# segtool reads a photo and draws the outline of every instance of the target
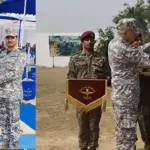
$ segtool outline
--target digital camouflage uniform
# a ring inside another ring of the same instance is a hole
[[[26,61],[26,54],[20,51],[20,50],[16,48],[12,51],[8,51],[8,49],[6,49],[0,53],[0,127],[2,134],[2,145],[11,149],[15,149],[18,148],[19,137],[21,133],[20,126],[20,105],[23,97],[22,92],[22,85],[21,81],[25,63]],[[16,32],[11,29],[7,32]]]
[[[93,54],[87,57],[84,51],[79,51],[70,57],[69,67],[68,76],[67,74],[68,79],[104,79],[106,78],[105,69],[105,64],[102,60],[99,53],[95,52],[93,52]],[[86,148],[89,146],[92,148],[96,148],[98,147],[99,129],[99,123],[101,118],[102,110],[101,112],[101,107],[98,107],[86,113],[79,110],[77,110],[77,116],[79,127],[79,147],[82,148]]]
[[[142,139],[145,144],[145,148],[146,150],[150,150],[150,68],[141,68],[140,71],[140,87],[141,91],[140,96],[139,108],[138,115],[138,121],[139,125],[142,138]]]
[[[137,139],[136,132],[137,117],[140,92],[139,79],[139,65],[150,65],[150,55],[147,54],[142,51],[150,47],[150,43],[148,43],[138,48],[133,48],[128,42],[124,40],[118,35],[109,43],[108,51],[108,55],[109,63],[111,70],[111,74],[112,78],[111,82],[112,86],[112,99],[114,111],[114,113],[116,125],[115,129],[116,133],[116,149],[119,150],[134,150],[135,148],[135,143]],[[135,30],[136,26],[135,25],[135,19],[129,18],[131,19],[123,19],[119,21],[118,25],[118,29],[122,29],[120,28]]]

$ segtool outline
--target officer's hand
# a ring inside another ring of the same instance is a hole
[[[140,41],[136,41],[132,43],[132,47],[137,48],[141,45],[141,42]]]

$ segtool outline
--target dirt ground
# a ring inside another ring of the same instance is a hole
[[[36,131],[37,137],[37,150],[78,150],[78,129],[75,110],[74,106],[70,105],[68,111],[66,112],[64,111],[65,89],[65,82],[67,70],[67,68],[53,68],[37,67],[37,101],[36,99],[37,107],[37,133]],[[106,111],[103,115],[101,120],[100,127],[101,128],[100,135],[99,143],[100,147],[99,146],[98,150],[115,150],[115,137],[114,128],[113,111],[110,98],[109,98]],[[140,138],[140,135],[138,130],[138,136],[139,140],[137,142],[137,146],[138,150],[142,150],[143,144]],[[110,96],[111,89],[108,89],[108,92]]]

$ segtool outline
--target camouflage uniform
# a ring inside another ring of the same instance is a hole
[[[93,54],[87,57],[84,51],[79,51],[72,56],[71,56],[69,65],[69,69],[68,76],[67,74],[68,79],[104,79],[106,78],[105,69],[105,64],[100,56],[101,55],[96,52],[93,52]],[[96,149],[98,147],[99,129],[99,123],[101,118],[102,110],[101,112],[101,107],[97,107],[89,112],[88,113],[77,110],[77,116],[79,127],[79,147],[82,149],[86,148],[89,146],[92,148]]]
[[[145,68],[141,68],[143,69],[140,72],[140,87],[141,91],[140,96],[139,108],[138,115],[138,121],[140,129],[141,135],[142,135],[142,139],[145,144],[146,150],[150,150],[150,69]]]
[[[2,145],[11,149],[19,148],[18,147],[19,137],[21,132],[20,131],[20,106],[22,99],[22,87],[21,78],[23,73],[24,67],[26,60],[26,54],[21,52],[19,49],[16,48],[12,51],[8,51],[10,50],[6,49],[0,53],[0,127],[2,131]],[[7,31],[10,32],[10,35],[15,32],[13,29],[11,29]]]
[[[136,126],[137,122],[138,106],[140,93],[139,80],[139,71],[138,69],[139,65],[150,65],[150,55],[147,54],[142,51],[145,50],[150,47],[150,43],[148,43],[138,48],[133,48],[128,42],[124,40],[118,35],[109,43],[108,52],[109,64],[111,69],[112,81],[111,79],[112,89],[112,100],[114,109],[114,113],[116,124],[116,144],[117,150],[134,150],[135,148],[135,143],[137,139],[136,134]],[[123,19],[119,21],[118,25],[118,29],[124,28],[127,29],[135,30],[135,19],[129,18],[131,19]]]

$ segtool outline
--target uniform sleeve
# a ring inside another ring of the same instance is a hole
[[[123,55],[128,59],[131,64],[140,65],[138,66],[142,65],[146,65],[150,66],[150,54],[146,54],[144,51],[149,48],[150,48],[150,43],[148,43],[138,48],[134,48],[130,46],[125,48],[125,46],[124,49],[125,49]]]
[[[106,60],[101,58],[99,58],[101,59],[93,63],[92,64],[92,70],[90,70],[91,72],[91,77],[92,75],[94,79],[106,79],[107,75],[107,71]]]
[[[24,68],[26,62],[27,56],[26,58],[26,54],[22,54],[24,53],[20,54],[20,55],[15,63],[12,68],[3,68],[0,72],[0,84],[2,84],[13,80],[20,79],[21,79]]]
[[[77,78],[75,69],[74,60],[71,56],[69,63],[67,77],[67,79],[76,79]]]
[[[148,54],[150,54],[150,42],[148,43],[147,43],[144,45],[139,47],[140,50]]]

